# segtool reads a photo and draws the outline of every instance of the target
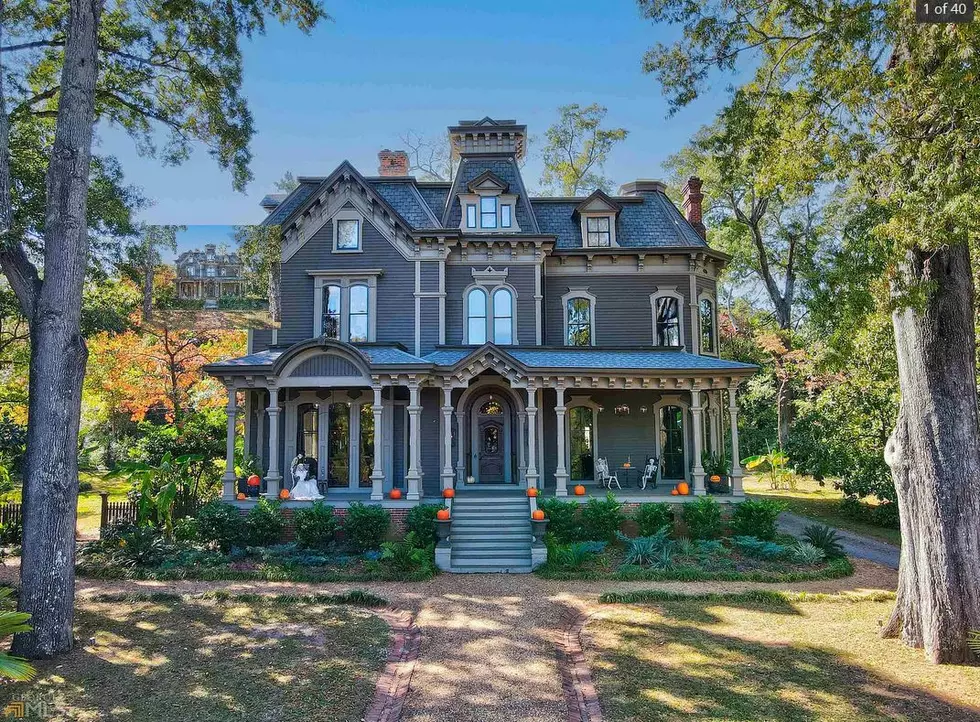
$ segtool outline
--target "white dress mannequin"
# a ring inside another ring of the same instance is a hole
[[[290,493],[290,498],[296,500],[319,500],[325,498],[320,493],[315,479],[309,479],[309,468],[302,455],[295,458],[291,465],[291,472],[295,483]]]

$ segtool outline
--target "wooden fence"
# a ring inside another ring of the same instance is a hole
[[[7,524],[13,522],[19,522],[22,518],[22,504],[13,502],[8,502],[0,505],[0,524]]]
[[[100,535],[102,530],[116,523],[136,522],[138,516],[138,508],[136,502],[130,500],[116,501],[109,501],[107,492],[100,492],[101,502],[100,525]],[[194,516],[201,506],[199,501],[187,503],[175,503],[173,514],[174,519]]]

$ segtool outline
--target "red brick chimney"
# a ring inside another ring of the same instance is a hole
[[[396,176],[407,176],[409,173],[409,160],[407,152],[400,150],[393,151],[388,149],[383,149],[378,153],[379,165],[379,175],[387,177]]]
[[[703,222],[702,215],[702,207],[703,195],[701,191],[702,185],[702,180],[695,176],[691,176],[684,185],[683,190],[683,210],[686,218],[699,234],[702,238],[706,238],[706,228]]]

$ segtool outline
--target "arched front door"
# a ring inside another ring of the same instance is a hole
[[[471,472],[476,482],[483,484],[512,484],[511,461],[511,408],[505,400],[494,394],[487,394],[476,399],[472,407],[471,426]]]

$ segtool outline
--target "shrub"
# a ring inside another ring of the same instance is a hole
[[[198,531],[201,541],[208,543],[215,543],[223,553],[228,553],[232,548],[243,546],[247,540],[245,519],[235,506],[215,501],[202,506],[197,515]]]
[[[115,546],[111,548],[110,559],[113,564],[122,567],[140,567],[144,568],[157,567],[165,561],[170,550],[161,531],[153,526],[134,526],[118,535]]]
[[[581,539],[582,532],[579,514],[579,503],[574,501],[564,502],[556,498],[548,498],[538,500],[538,508],[543,510],[548,520],[548,531],[558,544],[569,544]]]
[[[816,564],[825,559],[826,555],[823,550],[806,541],[800,541],[791,548],[791,556],[792,560],[799,564],[810,565]]]
[[[379,548],[387,535],[390,523],[390,514],[383,507],[376,505],[366,505],[360,502],[352,502],[344,519],[343,526],[346,541],[351,548],[359,552]]]
[[[663,560],[662,552],[666,550],[670,551],[671,543],[666,529],[662,528],[659,532],[648,536],[630,538],[620,533],[616,536],[626,547],[624,558],[624,565],[653,565],[658,559]]]
[[[836,530],[828,526],[819,524],[813,524],[805,527],[803,533],[804,540],[815,547],[822,550],[828,559],[842,558],[846,555],[840,541],[841,537],[838,534]]]
[[[192,517],[185,517],[175,521],[173,525],[173,536],[176,541],[181,542],[197,542],[200,538],[200,532],[197,519]]]
[[[248,543],[253,546],[268,546],[276,544],[280,541],[285,527],[285,519],[282,513],[281,504],[278,500],[272,501],[264,497],[259,499],[258,503],[249,510],[246,519]]]
[[[735,506],[731,520],[732,533],[741,536],[751,536],[765,540],[773,540],[776,535],[778,514],[785,508],[783,504],[771,499],[760,499],[758,500],[747,500]]]
[[[711,497],[703,496],[694,501],[683,504],[682,515],[690,537],[695,540],[720,538],[723,528],[722,523],[721,508],[718,502]]]
[[[736,536],[732,538],[732,543],[737,550],[746,556],[764,559],[772,560],[784,558],[790,554],[790,549],[783,545],[749,536]]]
[[[4,524],[0,524],[0,544],[7,545],[18,545],[22,544],[23,536],[23,527],[22,522],[19,518],[18,520],[8,522]]]
[[[665,502],[658,503],[645,503],[640,505],[635,514],[635,520],[637,524],[640,536],[650,536],[658,532],[666,526],[669,530],[668,534],[673,532],[674,518],[674,512],[673,505]]]
[[[436,524],[436,514],[444,506],[432,504],[424,504],[413,507],[407,515],[405,524],[407,533],[413,533],[417,543],[422,547],[437,543],[438,539]]]
[[[78,488],[79,493],[83,493],[92,491],[94,487],[90,481],[80,481],[79,484],[79,490]]]
[[[393,573],[397,576],[430,576],[435,572],[434,559],[434,548],[433,544],[423,545],[413,532],[408,532],[402,541],[381,543],[382,552],[379,561],[381,567]]]
[[[625,519],[622,509],[622,503],[616,499],[612,492],[608,492],[605,500],[591,498],[582,510],[581,517],[582,539],[593,541],[609,541],[615,538],[621,524]]]
[[[546,544],[548,548],[548,562],[554,566],[569,570],[581,568],[589,559],[605,550],[607,543],[603,541],[586,541],[569,544],[558,544],[549,533],[546,537]]]
[[[325,505],[318,500],[312,506],[296,510],[294,516],[296,540],[299,547],[317,549],[326,547],[333,542],[339,525],[332,506]]]

